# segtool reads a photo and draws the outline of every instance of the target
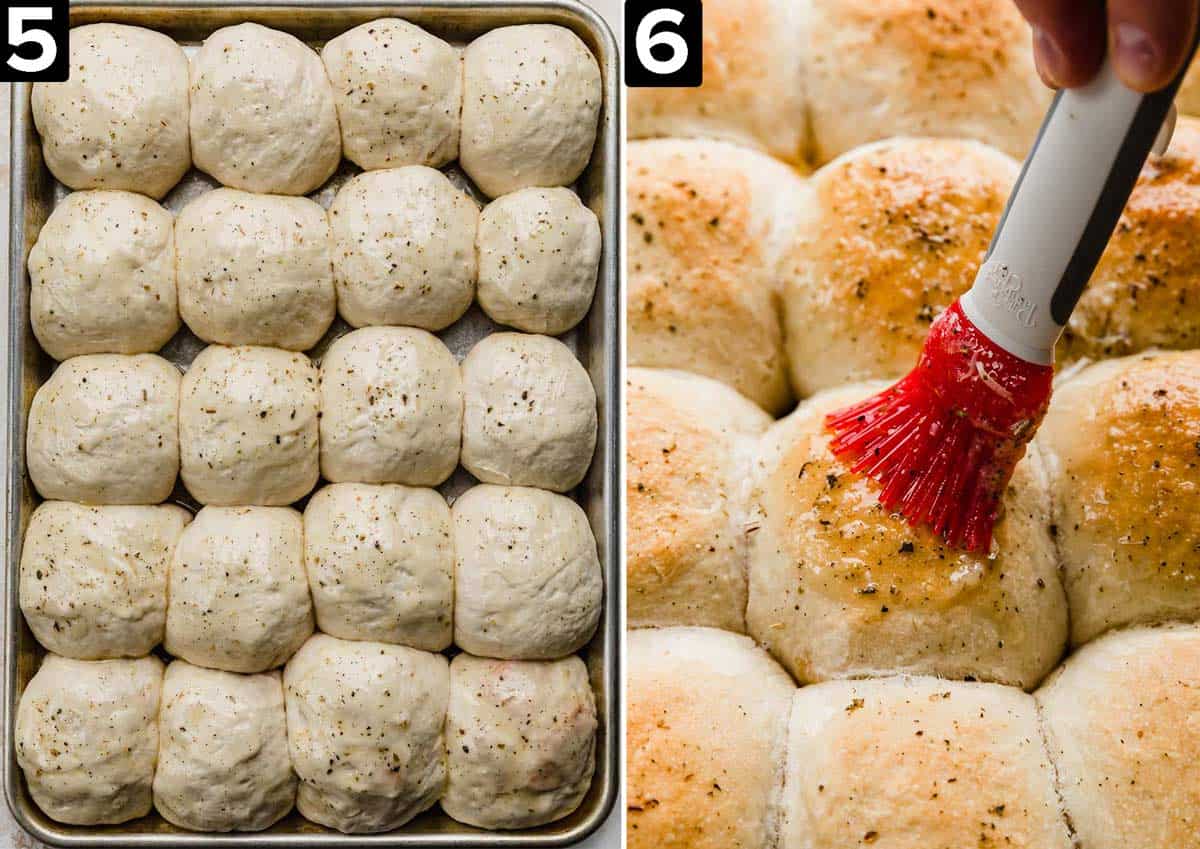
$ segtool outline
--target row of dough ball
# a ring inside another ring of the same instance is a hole
[[[1099,362],[1061,380],[1038,435],[1007,489],[990,556],[951,551],[927,529],[911,527],[879,506],[873,486],[829,453],[823,415],[877,391],[882,383],[855,384],[821,393],[775,424],[753,403],[716,381],[680,372],[631,368],[627,386],[628,619],[631,626],[702,625],[749,633],[803,683],[893,673],[976,679],[1032,688],[1058,663],[1067,644],[1079,646],[1116,627],[1200,618],[1200,591],[1195,580],[1200,531],[1194,517],[1200,509],[1200,352],[1153,352]]]
[[[155,504],[168,499],[179,476],[196,502],[215,505],[288,505],[306,496],[322,477],[331,482],[399,483],[430,487],[446,481],[459,462],[481,482],[568,491],[581,482],[591,464],[597,432],[596,395],[587,373],[568,347],[550,336],[497,332],[479,341],[460,365],[442,342],[422,329],[374,326],[347,333],[327,348],[319,368],[303,354],[273,348],[210,346],[199,353],[181,378],[178,368],[155,354],[98,354],[72,358],[61,364],[34,396],[28,418],[27,461],[33,484],[44,499],[100,504]]]
[[[1194,719],[1200,709],[1200,631],[1193,625],[1117,631],[1077,651],[1034,696],[1003,685],[904,676],[823,683],[796,689],[784,671],[746,637],[712,629],[678,627],[629,633],[627,838],[629,849],[685,846],[689,849],[813,849],[1026,846],[1041,849],[1178,849],[1196,846],[1195,803],[1200,780],[1200,729]]]
[[[157,811],[175,826],[198,831],[259,831],[284,818],[295,806],[306,819],[346,833],[375,833],[396,829],[439,802],[449,816],[476,827],[503,829],[527,828],[562,818],[576,809],[590,785],[595,763],[596,708],[584,662],[576,657],[553,661],[498,661],[461,654],[453,659],[405,647],[316,635],[307,641],[282,672],[245,675],[202,668],[177,659],[164,669],[160,659],[84,661],[48,655],[22,695],[16,718],[16,752],[34,801],[52,819],[77,825],[118,824]]]
[[[724,142],[663,139],[628,144],[628,311],[629,365],[680,369],[722,380],[776,416],[789,410],[793,398],[856,381],[897,378],[913,367],[931,320],[971,286],[1019,169],[1015,159],[975,141],[905,137],[856,148],[805,179],[776,159]],[[1200,349],[1200,282],[1200,119],[1180,119],[1169,153],[1146,164],[1115,233],[1068,326],[1058,352],[1061,361],[1127,355],[1151,348]]]
[[[706,137],[731,141],[759,149],[787,161],[824,163],[862,144],[893,136],[926,135],[976,139],[1022,159],[1033,141],[1052,95],[1035,70],[1030,29],[1009,0],[708,0],[703,15],[703,85],[697,88],[631,88],[628,105],[630,137]]]
[[[494,321],[520,330],[557,335],[572,329],[588,312],[596,286],[602,239],[596,217],[569,188],[529,188],[495,199],[483,209],[439,171],[422,165],[365,172],[341,186],[328,213],[313,200],[220,188],[197,197],[175,217],[148,197],[124,191],[105,190],[73,192],[51,213],[29,255],[32,329],[43,349],[57,360],[95,353],[146,353],[160,350],[178,331],[182,320],[204,342],[229,345],[261,345],[301,351],[314,347],[329,329],[336,311],[352,326],[405,325],[438,332],[462,317],[475,298]]]
[[[592,638],[600,615],[603,581],[595,540],[583,508],[565,496],[530,488],[479,484],[458,497],[451,508],[435,489],[349,483],[327,485],[312,496],[302,513],[288,507],[204,507],[193,517],[179,506],[89,506],[66,502],[44,502],[33,512],[25,536],[19,571],[19,602],[27,623],[41,644],[56,654],[87,660],[144,656],[161,643],[170,654],[198,665],[242,673],[261,672],[283,664],[317,629],[340,638],[402,644],[429,651],[446,650],[452,643],[472,654],[507,659],[551,659],[575,653]]]
[[[462,51],[406,21],[389,18],[365,23],[328,41],[320,54],[291,34],[252,23],[224,27],[207,37],[190,62],[179,45],[165,35],[145,28],[105,23],[74,28],[70,40],[70,79],[63,83],[34,84],[32,96],[33,119],[42,138],[44,160],[55,177],[71,188],[129,189],[161,199],[194,164],[227,187],[300,196],[316,189],[332,176],[343,155],[365,169],[417,164],[437,167],[455,159],[489,197],[532,186],[569,185],[579,177],[591,157],[603,94],[597,61],[579,37],[564,27],[538,24],[498,28],[482,35]]]

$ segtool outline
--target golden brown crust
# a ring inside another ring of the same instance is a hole
[[[749,441],[764,431],[771,420],[751,402],[716,381],[684,373],[630,368],[627,381],[627,577],[629,626],[702,625],[745,631],[746,576],[743,526],[746,512],[744,455],[748,455]]]
[[[1071,844],[1054,790],[1052,768],[1041,741],[1033,699],[1019,691],[999,686],[950,682],[929,678],[892,678],[880,680],[828,683],[798,691],[792,716],[782,849],[846,849],[866,845],[876,849],[906,849],[1020,847],[1027,849],[1067,849]]]
[[[768,849],[773,839],[783,767],[788,710],[795,687],[782,670],[747,638],[708,628],[672,628],[629,633],[630,668],[627,727],[627,839],[629,849]]]
[[[829,452],[823,416],[879,387],[851,386],[817,396],[772,429],[762,441],[760,475],[753,494],[751,520],[758,523],[750,542],[750,597],[747,617],[750,634],[764,644],[801,682],[902,672],[984,680],[1033,687],[1060,658],[1066,635],[1066,606],[1056,569],[1045,480],[1036,452],[1019,464],[1003,500],[1004,514],[996,526],[992,557],[952,550],[926,527],[914,528],[878,504],[878,484],[852,472]]]
[[[1196,554],[1200,547],[1200,369],[1200,351],[1150,353],[1094,365],[1067,382],[1057,390],[1039,437],[1046,450],[1055,504],[1059,544],[1071,606],[1073,642],[1085,642],[1109,627],[1200,615],[1200,565]]]
[[[786,161],[800,164],[805,153],[806,127],[800,54],[796,47],[803,21],[800,12],[804,6],[792,0],[709,0],[703,5],[703,84],[696,88],[673,88],[655,87],[630,89],[628,103],[630,138],[671,137],[703,137],[721,139],[764,150]]]
[[[801,396],[851,381],[900,377],[914,365],[932,320],[972,285],[1017,173],[1017,164],[1001,152],[973,142],[932,139],[899,139],[862,148],[825,166],[813,176],[807,206],[797,229],[795,243],[785,265],[785,307],[788,351],[794,387]]]
[[[789,402],[779,310],[778,247],[789,224],[786,209],[801,184],[791,169],[760,154],[722,143],[697,141],[663,140],[629,144],[628,304],[629,364],[684,369],[723,381],[771,412],[781,412]]]
[[[1200,634],[1192,625],[1159,629],[1133,629],[1114,633],[1084,647],[1067,662],[1060,673],[1037,694],[1045,720],[1050,752],[1057,768],[1062,795],[1081,846],[1096,849],[1195,849],[1200,843],[1195,814],[1200,808]]]
[[[1151,348],[1184,349],[1200,348],[1200,192],[1200,119],[1181,117],[1167,155],[1152,158],[1146,164],[1106,250],[1069,323],[1059,348],[1060,359],[1119,357]]]
[[[1033,63],[1029,28],[1009,0],[813,0],[804,71],[808,91],[815,159],[819,164],[868,141],[906,134],[968,138],[988,142],[1016,157],[1023,157],[1034,137],[1051,94],[1039,80]]]

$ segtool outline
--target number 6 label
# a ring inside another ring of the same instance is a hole
[[[0,82],[30,81],[65,81],[68,76],[68,0],[18,0],[5,3],[5,44]]]
[[[628,87],[694,87],[702,84],[702,6],[700,0],[625,0],[625,82]]]

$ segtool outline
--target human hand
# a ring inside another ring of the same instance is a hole
[[[1116,73],[1129,87],[1142,92],[1153,91],[1168,85],[1184,65],[1200,15],[1200,4],[1195,0],[1094,0],[1015,0],[1017,6],[1033,28],[1035,56],[1039,72],[1046,83],[1058,88],[1079,86],[1091,79],[1101,65],[1107,47],[1111,54]]]

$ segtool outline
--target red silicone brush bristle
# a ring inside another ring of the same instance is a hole
[[[870,476],[881,484],[880,501],[888,510],[901,514],[913,525],[928,525],[954,547],[976,552],[988,551],[1003,492],[1047,408],[1051,392],[1053,367],[1030,363],[998,347],[966,318],[957,301],[933,323],[915,370],[885,391],[826,417],[826,427],[835,435],[830,445],[835,454],[850,463],[852,471]]]

